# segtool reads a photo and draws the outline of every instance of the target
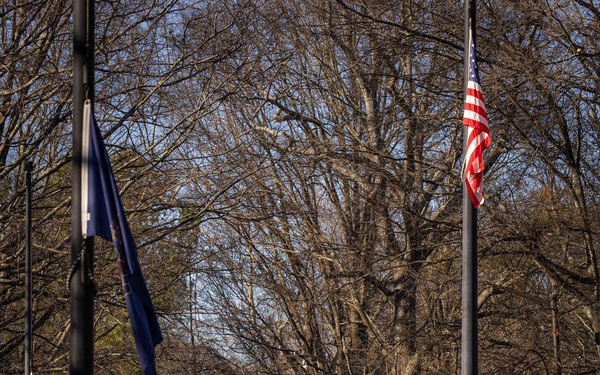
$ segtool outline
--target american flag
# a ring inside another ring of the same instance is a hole
[[[469,75],[464,107],[463,124],[468,127],[468,133],[464,169],[464,175],[465,181],[473,206],[477,209],[484,201],[484,190],[483,175],[484,165],[482,152],[491,144],[491,137],[488,125],[488,120],[481,88],[480,83],[476,59],[475,46],[473,41],[472,32],[470,32]]]

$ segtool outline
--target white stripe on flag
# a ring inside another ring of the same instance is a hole
[[[483,100],[480,99],[473,95],[467,95],[465,101],[466,103],[473,104],[478,107],[485,109],[485,105],[483,101]]]
[[[488,126],[488,120],[484,117],[476,112],[469,110],[465,110],[464,112],[464,116],[462,117],[476,121],[485,125]]]

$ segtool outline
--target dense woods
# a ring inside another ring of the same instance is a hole
[[[96,116],[102,130],[165,339],[156,349],[159,374],[393,374],[460,374],[461,314],[461,191],[463,78],[463,3],[439,0],[385,1],[307,0],[239,1],[170,0],[156,1],[96,0]],[[482,374],[591,374],[600,372],[600,350],[593,339],[600,326],[600,9],[594,0],[528,1],[478,0],[478,63],[494,142],[486,152],[486,202],[479,211],[479,367]],[[0,374],[23,372],[25,191],[24,161],[33,161],[34,373],[65,374],[69,365],[69,295],[72,96],[72,5],[58,0],[39,1],[7,0],[0,4]],[[141,374],[111,243],[96,240],[95,374]]]

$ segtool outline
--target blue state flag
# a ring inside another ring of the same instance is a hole
[[[82,158],[82,225],[83,237],[99,236],[107,240],[112,241],[118,255],[118,266],[121,276],[129,316],[141,365],[145,375],[156,375],[154,347],[163,340],[153,304],[139,265],[136,245],[126,218],[110,163],[100,131],[93,115],[90,102],[86,101],[84,108]]]

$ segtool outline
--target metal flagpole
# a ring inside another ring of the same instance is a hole
[[[93,353],[94,349],[93,317],[94,299],[94,289],[90,274],[93,268],[93,239],[83,239],[81,224],[81,188],[83,107],[86,99],[93,101],[94,97],[94,11],[95,7],[94,0],[74,0],[73,21],[73,141],[72,178],[71,247],[71,270],[69,283],[71,299],[70,356],[70,375],[93,375],[94,367]]]
[[[461,350],[462,360],[461,375],[478,375],[478,341],[477,290],[477,211],[471,201],[463,176],[460,177],[463,182],[462,257],[462,345]],[[465,96],[468,82],[470,51],[469,29],[472,29],[473,38],[475,38],[475,26],[476,0],[465,0],[464,8],[465,14],[464,71],[464,88]],[[466,156],[467,149],[468,129],[465,125],[464,130],[463,149]]]
[[[32,310],[33,306],[32,295],[32,269],[31,246],[31,229],[32,225],[31,214],[31,173],[33,169],[33,163],[29,161],[25,161],[26,193],[26,233],[25,256],[25,333],[24,342],[25,346],[24,361],[24,375],[30,375],[32,372],[32,365],[33,361],[32,350]]]

